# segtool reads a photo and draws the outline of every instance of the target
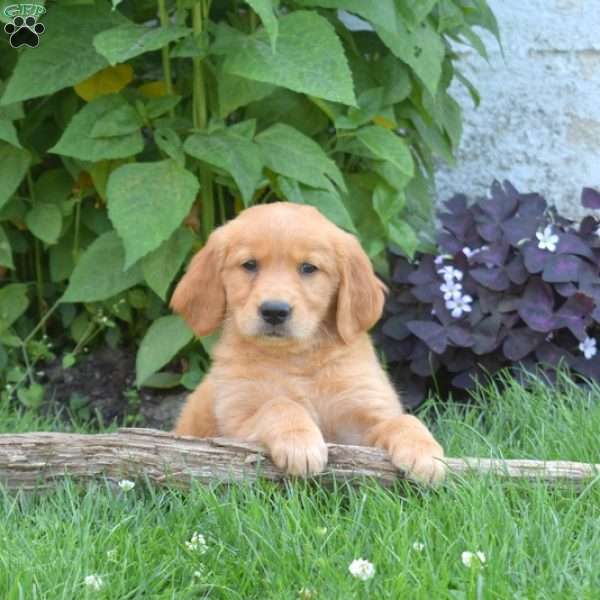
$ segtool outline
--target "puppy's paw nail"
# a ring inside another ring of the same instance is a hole
[[[395,466],[405,472],[408,478],[422,484],[434,485],[439,483],[445,478],[446,470],[446,466],[443,460],[443,452],[435,450],[433,451],[417,451],[408,449],[404,449],[403,451],[395,453],[392,459]]]
[[[271,444],[270,452],[271,458],[277,467],[291,475],[308,476],[322,472],[327,464],[327,447],[320,433],[304,432],[295,432],[284,436],[281,436]]]

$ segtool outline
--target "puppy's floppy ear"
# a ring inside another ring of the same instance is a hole
[[[193,257],[184,276],[177,286],[171,299],[170,306],[176,313],[180,314],[198,336],[205,336],[217,329],[221,324],[225,314],[226,302],[225,291],[221,274],[224,258],[225,248],[223,227],[219,227],[211,234],[203,248]]]
[[[385,299],[386,286],[376,276],[370,261],[355,237],[345,233],[338,247],[337,253],[341,279],[338,292],[336,321],[338,333],[345,343],[350,343],[359,333],[369,330],[381,316]]]

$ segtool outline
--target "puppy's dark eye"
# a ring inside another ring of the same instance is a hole
[[[300,273],[305,274],[310,274],[315,272],[319,269],[316,266],[305,262],[300,265],[299,268]]]
[[[249,272],[256,272],[258,269],[258,265],[256,260],[252,259],[247,261],[242,264],[242,268]]]

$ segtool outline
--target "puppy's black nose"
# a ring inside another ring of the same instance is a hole
[[[279,325],[289,318],[293,309],[291,307],[287,302],[278,300],[269,300],[262,303],[259,308],[259,311],[264,321],[272,325]]]

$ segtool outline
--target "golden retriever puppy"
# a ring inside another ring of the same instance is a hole
[[[416,417],[404,414],[400,401],[378,361],[368,332],[382,314],[385,287],[376,277],[370,262],[355,237],[338,228],[313,207],[284,202],[249,207],[235,219],[216,229],[191,262],[172,297],[171,307],[185,319],[198,336],[204,336],[223,326],[222,334],[213,351],[213,366],[200,385],[188,398],[174,430],[176,434],[202,437],[223,436],[258,442],[266,448],[275,464],[290,474],[309,475],[322,471],[327,463],[327,442],[375,446],[387,450],[394,465],[416,480],[434,483],[444,476],[443,451],[426,427]]]

